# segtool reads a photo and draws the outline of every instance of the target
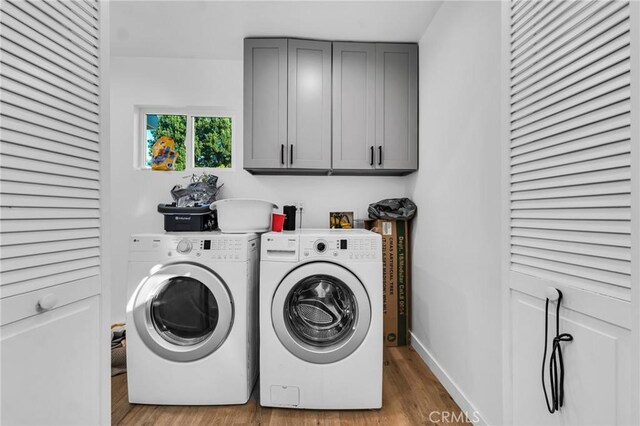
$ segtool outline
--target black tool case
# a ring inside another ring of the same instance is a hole
[[[158,212],[164,215],[164,229],[168,232],[188,232],[211,231],[217,228],[216,212],[210,210],[209,206],[177,207],[175,202],[170,204],[158,204]]]

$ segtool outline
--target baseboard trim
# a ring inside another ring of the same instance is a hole
[[[475,425],[486,426],[487,424],[481,413],[477,410],[473,404],[455,382],[451,378],[429,351],[411,331],[410,333],[411,345],[449,393],[454,400],[466,414],[469,420],[473,422]]]

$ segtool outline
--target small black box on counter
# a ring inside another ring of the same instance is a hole
[[[181,207],[177,207],[175,203],[170,204],[158,204],[158,212],[164,215],[164,229],[168,232],[188,232],[211,231],[217,228],[216,213],[215,211],[210,210],[209,206]]]

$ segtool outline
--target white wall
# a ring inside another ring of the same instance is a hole
[[[135,106],[185,106],[216,107],[235,111],[233,163],[234,171],[220,170],[217,174],[224,185],[219,198],[247,197],[271,200],[280,206],[300,200],[305,202],[303,227],[327,227],[329,211],[352,211],[364,218],[369,203],[385,198],[406,196],[408,189],[408,177],[273,176],[254,176],[242,170],[242,148],[243,72],[242,61],[119,57],[111,57],[111,147],[112,231],[108,237],[111,241],[112,291],[112,322],[122,322],[125,316],[128,237],[133,233],[163,231],[163,217],[155,210],[158,203],[171,201],[169,190],[177,183],[188,182],[182,178],[188,172],[156,172],[134,169],[135,138],[134,117]]]
[[[500,48],[500,2],[445,2],[420,41],[419,115],[420,127],[420,171],[410,177],[412,197],[418,206],[418,217],[414,220],[413,305],[412,323],[414,346],[426,359],[464,409],[477,409],[485,422],[492,424],[501,423],[502,416],[500,239],[501,235]]]

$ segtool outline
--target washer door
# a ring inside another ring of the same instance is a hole
[[[233,303],[229,291],[219,277],[206,268],[191,263],[181,263],[162,267],[141,282],[135,295],[133,313],[136,329],[145,344],[154,352],[163,358],[175,361],[193,361],[206,356],[220,347],[230,332],[233,321]]]
[[[358,278],[347,269],[332,263],[322,262],[316,262],[303,265],[294,270],[286,276],[276,289],[272,302],[272,321],[274,329],[281,343],[293,354],[299,358],[309,362],[322,364],[335,362],[347,357],[358,348],[366,336],[370,325],[371,315],[371,306],[366,290]]]

